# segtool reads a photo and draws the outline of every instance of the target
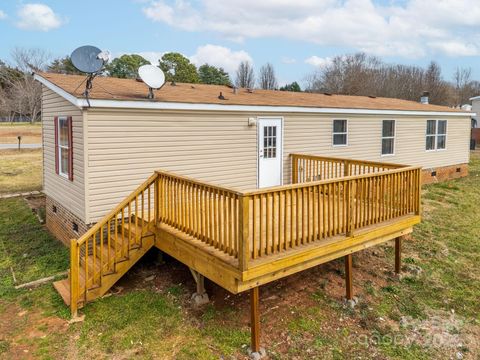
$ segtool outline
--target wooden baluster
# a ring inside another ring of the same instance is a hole
[[[114,239],[114,267],[113,271],[117,270],[116,269],[115,265],[116,263],[117,253],[118,235],[118,217],[119,213],[115,214],[115,220],[114,224],[115,228]],[[120,250],[120,257],[122,257],[122,253]]]
[[[312,202],[313,212],[312,216],[313,234],[312,241],[316,241],[320,238],[319,233],[319,216],[318,212],[319,208],[318,205],[319,201],[318,186],[313,186],[312,189],[313,200]]]
[[[291,201],[290,212],[291,217],[290,224],[290,246],[291,248],[295,247],[297,242],[298,236],[298,231],[296,226],[297,210],[297,201],[298,201],[297,197],[296,190],[292,189],[290,191],[290,197]]]
[[[280,194],[280,216],[279,214],[280,220],[279,226],[280,240],[280,245],[279,251],[286,250],[287,246],[287,216],[286,205],[287,207],[286,198],[286,191],[282,191]]]
[[[111,267],[111,225],[111,220],[108,220],[107,223],[107,260],[108,268],[107,266],[108,272],[111,272],[113,267]]]
[[[268,256],[271,252],[272,247],[270,246],[272,245],[271,238],[271,227],[272,229],[270,222],[272,218],[272,209],[270,201],[270,195],[268,192],[265,197],[266,203],[265,229],[266,229],[266,243],[265,241],[266,247],[266,253]]]
[[[148,217],[148,221],[150,221],[152,220],[151,215],[151,198],[150,193],[151,191],[149,186],[147,189],[147,195],[148,209],[148,213],[147,211]]]
[[[132,223],[131,222],[132,218],[131,207],[131,202],[129,202],[128,205],[128,248],[129,250],[132,242],[132,236],[131,227]]]

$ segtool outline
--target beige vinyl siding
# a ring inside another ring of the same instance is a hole
[[[291,166],[289,154],[296,152],[365,160],[390,162],[402,164],[421,166],[425,168],[432,168],[469,162],[470,117],[458,117],[450,118],[446,117],[392,116],[347,116],[339,115],[331,116],[299,115],[285,116],[284,127],[284,183],[290,183]],[[446,150],[427,152],[425,146],[426,123],[427,119],[447,119],[447,139]],[[396,120],[395,144],[394,155],[381,156],[382,120]],[[348,146],[332,147],[332,127],[333,119],[348,119]]]
[[[271,114],[256,114],[225,112],[171,112],[157,110],[89,109],[88,114],[88,198],[90,222],[97,221],[110,210],[157,169],[163,169],[212,183],[240,189],[251,189],[257,186],[257,127],[247,127],[248,118],[254,116],[276,117]],[[331,156],[419,165],[426,168],[465,163],[469,161],[469,118],[448,118],[447,149],[443,151],[425,152],[425,134],[427,117],[414,117],[354,116],[302,114],[277,114],[284,119],[284,184],[290,183],[291,164],[289,154],[293,152],[308,153]],[[391,156],[381,156],[381,132],[383,119],[396,119],[395,155]],[[348,120],[348,146],[332,147],[332,121],[336,118]]]
[[[96,221],[110,210],[157,169],[163,169],[215,184],[219,184],[240,189],[254,188],[256,184],[256,128],[247,126],[248,115],[234,114],[226,115],[211,113],[182,113],[155,111],[117,110],[93,110],[88,110],[88,140],[89,152],[88,161],[89,205],[90,221]]]
[[[42,108],[43,154],[43,172],[44,190],[45,194],[60,203],[81,219],[85,221],[85,202],[84,163],[83,118],[81,110],[72,105],[72,104],[47,88],[43,86],[42,97]],[[55,173],[55,147],[54,116],[72,116],[73,154],[73,172],[74,180],[70,181],[64,177]]]

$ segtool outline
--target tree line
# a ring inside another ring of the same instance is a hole
[[[430,93],[430,103],[457,107],[469,102],[469,98],[480,94],[480,82],[472,79],[472,70],[468,68],[457,68],[450,82],[444,79],[439,65],[433,61],[425,68],[418,66],[385,63],[380,58],[363,53],[335,56],[329,64],[318,68],[304,79],[306,86],[303,91],[311,92],[398,98],[417,101],[424,90]],[[41,86],[33,79],[32,72],[41,71],[69,74],[82,74],[73,65],[69,56],[52,60],[44,51],[37,49],[17,49],[13,50],[11,57],[14,63],[8,64],[0,59],[0,116],[10,118],[17,117],[30,117],[33,122],[39,120],[41,108]],[[162,69],[168,82],[200,83],[233,86],[243,88],[289,91],[298,92],[302,90],[297,81],[280,87],[274,67],[271,63],[265,63],[256,74],[252,64],[246,60],[240,63],[235,73],[235,80],[231,80],[230,76],[223,68],[205,64],[198,67],[180,53],[170,52],[163,55],[155,65]],[[151,63],[138,54],[126,54],[114,59],[106,65],[103,75],[121,78],[138,78],[138,67]]]

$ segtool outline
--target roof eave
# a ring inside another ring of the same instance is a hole
[[[312,113],[377,115],[409,115],[432,116],[452,116],[457,117],[474,116],[477,114],[470,112],[423,111],[415,110],[393,110],[371,109],[343,108],[324,108],[289,106],[244,105],[222,104],[194,103],[166,102],[139,101],[129,100],[112,100],[90,99],[90,107],[95,108],[119,108],[142,109],[158,110],[213,111],[230,111],[251,112]],[[48,88],[64,98],[75,106],[81,108],[89,107],[87,100],[76,97],[38,74],[34,74],[34,78]]]

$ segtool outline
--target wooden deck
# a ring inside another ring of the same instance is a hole
[[[204,276],[233,293],[241,292],[323,263],[402,236],[412,231],[412,227],[420,221],[420,168],[399,165],[294,154],[292,158],[292,184],[288,185],[242,192],[206,183],[163,171],[157,171],[142,185],[78,240],[74,239],[71,244],[71,266],[69,279],[55,285],[75,314],[79,306],[102,295],[153,245],[180,261],[197,273]]]

